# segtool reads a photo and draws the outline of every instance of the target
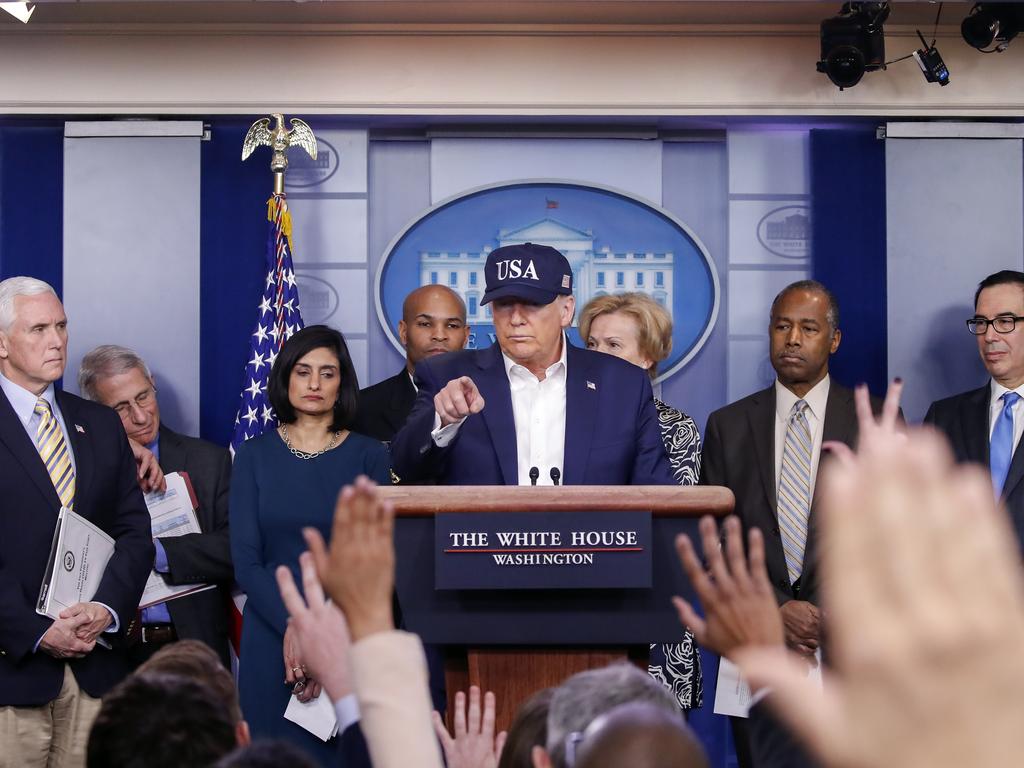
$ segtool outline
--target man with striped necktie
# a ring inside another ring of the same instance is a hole
[[[130,665],[116,642],[133,630],[138,603],[154,557],[148,512],[138,485],[135,460],[118,416],[111,410],[56,389],[54,384],[64,373],[67,348],[67,319],[60,301],[49,284],[32,278],[14,277],[0,282],[0,494],[4,534],[0,539],[0,765],[60,768],[83,765],[88,731],[102,695],[127,674]],[[115,539],[115,550],[92,601],[70,607],[56,621],[34,613],[60,507],[70,507]],[[96,646],[102,634],[115,649]]]
[[[778,377],[772,386],[711,413],[704,435],[701,484],[728,486],[736,497],[735,511],[746,531],[755,526],[764,534],[766,564],[783,619],[787,644],[794,650],[811,656],[818,650],[824,617],[819,607],[813,498],[822,444],[833,440],[854,446],[858,425],[852,391],[829,379],[829,358],[840,347],[839,308],[835,297],[823,284],[807,279],[789,285],[776,296],[771,308],[769,328],[771,363]],[[750,765],[742,725],[734,720],[740,766]],[[880,411],[881,401],[871,398],[874,411]]]

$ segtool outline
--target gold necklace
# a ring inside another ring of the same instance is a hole
[[[289,451],[295,456],[300,459],[309,460],[317,457],[332,449],[337,444],[341,431],[334,432],[330,440],[324,448],[318,451],[310,453],[301,451],[295,448],[290,441],[288,435],[288,429],[287,425],[282,425],[281,434],[284,442]]]

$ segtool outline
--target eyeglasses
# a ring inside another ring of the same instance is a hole
[[[994,318],[976,317],[966,320],[967,326],[972,334],[980,336],[986,334],[990,324],[996,332],[1000,334],[1006,334],[1013,331],[1017,321],[1024,321],[1024,317],[1018,316],[1002,315]]]

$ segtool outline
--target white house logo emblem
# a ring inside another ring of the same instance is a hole
[[[317,158],[313,159],[304,151],[290,151],[288,157],[287,188],[307,188],[321,185],[337,172],[339,165],[339,155],[334,146],[319,137],[317,143]],[[303,312],[306,312],[305,299],[303,295]]]
[[[759,242],[770,252],[780,257],[796,259],[805,259],[809,257],[810,249],[810,208],[804,205],[788,205],[773,210],[763,216],[758,224],[757,235]]]
[[[472,331],[469,347],[488,347],[495,339],[490,305],[480,305],[485,288],[485,265],[488,254],[496,248],[529,242],[555,248],[567,258],[573,273],[562,277],[562,286],[572,286],[578,308],[597,296],[633,291],[646,293],[671,311],[674,319],[673,356],[661,366],[659,379],[667,378],[688,363],[704,344],[717,318],[719,295],[717,271],[705,248],[683,223],[661,208],[615,190],[564,182],[520,182],[477,189],[438,204],[413,221],[390,243],[377,273],[376,298],[379,322],[397,349],[402,350],[395,333],[405,295],[418,286],[433,284],[449,286],[464,298]],[[496,279],[539,279],[533,261],[514,259],[497,263]],[[575,327],[569,333],[572,343],[583,345]]]
[[[66,571],[70,572],[74,569],[75,563],[75,557],[72,551],[66,551],[63,560],[63,564]]]
[[[296,279],[302,300],[302,313],[305,324],[310,325],[327,323],[339,306],[339,297],[337,292],[331,284],[322,279],[301,272],[296,274]]]

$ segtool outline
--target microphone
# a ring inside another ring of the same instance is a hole
[[[561,475],[559,469],[556,467],[552,467],[550,471],[550,476],[552,480],[554,486],[558,486],[560,479]]]
[[[531,482],[531,486],[536,486],[538,478],[540,473],[538,468],[534,466],[530,468],[529,473],[529,478]]]

